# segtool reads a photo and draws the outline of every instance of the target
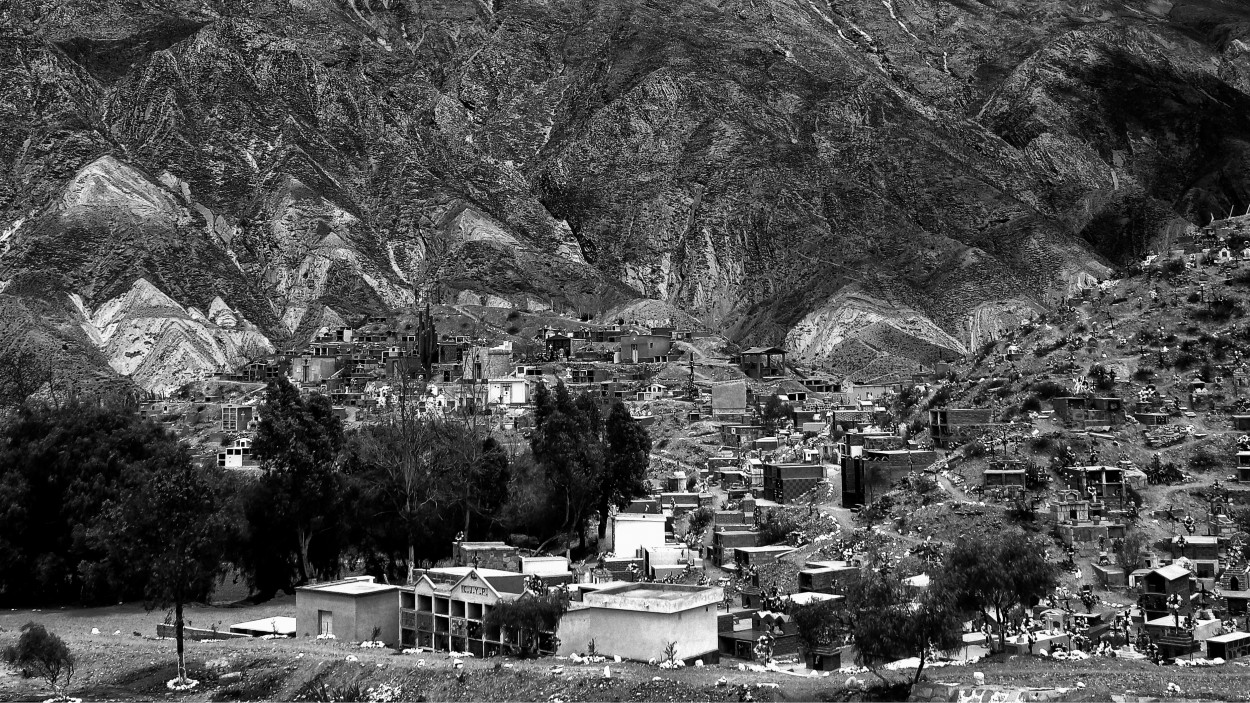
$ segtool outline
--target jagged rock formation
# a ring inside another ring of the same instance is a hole
[[[194,307],[184,308],[144,279],[138,279],[128,292],[104,303],[94,310],[88,310],[77,295],[71,297],[84,319],[82,327],[90,340],[105,353],[112,368],[120,374],[131,377],[141,387],[164,394],[188,382],[224,368],[230,368],[273,351],[270,341],[243,317],[231,309],[219,298],[213,299],[209,317]]]
[[[791,341],[802,357],[825,364],[844,357],[910,360],[964,349],[1109,268],[1079,237],[1099,218],[1119,217],[1128,193],[1194,221],[1250,203],[1250,36],[1250,10],[1226,0],[1030,0],[993,4],[903,0],[481,1],[475,0],[154,0],[140,4],[29,0],[0,10],[0,294],[45,300],[77,294],[88,312],[127,295],[141,278],[185,310],[212,310],[214,298],[282,343],[314,329],[318,320],[404,304],[427,292],[448,303],[568,308],[597,313],[640,296],[664,300],[747,344]],[[205,348],[186,358],[218,359]]]

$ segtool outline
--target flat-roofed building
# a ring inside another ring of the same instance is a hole
[[[724,596],[723,588],[717,587],[654,583],[631,583],[585,592],[580,603],[571,603],[558,628],[559,655],[585,651],[586,643],[593,639],[599,653],[643,662],[660,656],[669,642],[677,642],[677,658],[691,664],[698,659],[709,665],[719,661],[717,641],[717,609]]]
[[[399,590],[397,586],[374,583],[373,577],[366,576],[304,586],[296,588],[296,628],[299,636],[333,635],[334,639],[351,642],[380,641],[392,646],[399,640]]]

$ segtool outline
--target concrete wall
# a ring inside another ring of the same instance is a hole
[[[324,610],[333,613],[333,633],[337,640],[357,642],[369,639],[375,626],[381,627],[380,640],[389,645],[395,644],[399,637],[399,590],[356,596],[326,592],[299,590],[297,594],[296,610],[297,624],[297,637],[314,637],[318,635],[318,611]]]
[[[663,515],[651,515],[621,514],[613,522],[613,551],[619,556],[634,556],[639,548],[656,547],[664,546],[665,540],[665,520]]]
[[[585,653],[589,639],[595,639],[597,651],[603,655],[643,661],[662,658],[667,641],[677,641],[677,656],[682,659],[718,650],[717,612],[715,604],[677,613],[666,614],[588,607],[566,612],[556,633],[560,640],[560,648],[556,654],[566,656],[572,653]]]
[[[379,639],[388,645],[395,645],[399,640],[399,590],[357,597],[356,622],[356,635],[352,640],[364,640],[369,638],[375,626],[382,628]]]
[[[184,626],[183,631],[184,639],[194,641],[219,640],[245,638],[250,638],[250,635],[229,632],[227,628],[216,631],[206,628],[196,628]],[[176,629],[174,625],[159,623],[156,630],[158,637],[166,637],[171,638],[175,637]]]

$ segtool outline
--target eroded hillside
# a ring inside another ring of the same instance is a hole
[[[122,297],[143,279],[185,311],[209,309],[217,298],[272,342],[306,334],[322,319],[407,304],[429,287],[442,302],[603,312],[640,296],[664,300],[744,343],[792,343],[798,359],[834,367],[847,340],[860,347],[843,356],[920,359],[962,352],[1060,294],[1107,275],[1118,252],[1090,224],[1154,213],[1134,231],[1150,232],[1248,205],[1250,10],[1219,0],[974,3],[904,0],[509,1],[445,0],[177,0],[104,2],[32,0],[0,7],[0,295],[59,301],[67,321]],[[219,332],[192,316],[150,334],[214,338]],[[172,383],[219,354],[183,355],[186,371],[159,373],[144,385]],[[172,344],[155,338],[141,356]]]

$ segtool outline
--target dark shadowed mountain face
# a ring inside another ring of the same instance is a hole
[[[1104,274],[1124,255],[1122,231],[1149,232],[1250,207],[1250,10],[1238,1],[721,0],[0,0],[0,293],[59,310],[121,370],[154,388],[353,313],[407,304],[429,282],[446,303],[569,307],[593,313],[636,297],[662,298],[746,343],[785,341],[796,358],[868,374],[957,350],[1039,308],[1052,295]]]

